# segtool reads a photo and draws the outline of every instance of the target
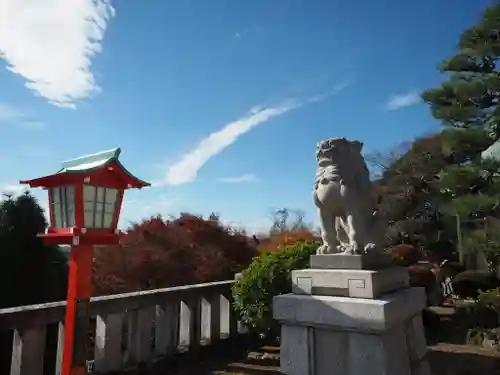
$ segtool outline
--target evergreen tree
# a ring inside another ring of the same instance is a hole
[[[459,217],[462,223],[469,223],[488,216],[498,216],[500,212],[500,162],[493,160],[483,160],[481,153],[500,137],[500,72],[496,64],[500,56],[500,3],[486,9],[480,22],[463,32],[459,40],[457,53],[441,63],[440,70],[448,74],[448,78],[440,87],[427,90],[421,96],[430,106],[434,117],[442,121],[444,125],[453,127],[448,132],[449,136],[444,145],[445,151],[451,158],[452,163],[443,169],[439,175],[439,185],[441,196],[441,211],[447,215]]]
[[[446,129],[439,133],[418,139],[413,142],[406,153],[383,164],[387,166],[381,174],[381,178],[375,181],[375,187],[380,197],[380,209],[385,215],[391,224],[386,237],[388,247],[405,242],[431,251],[440,252],[445,248],[444,244],[449,247],[456,241],[455,224],[455,219],[442,214],[450,212],[444,209],[454,197],[452,192],[445,193],[445,184],[451,179],[451,174],[447,175],[443,174],[448,168],[465,164],[470,164],[472,160],[476,160],[482,151],[490,144],[491,140],[483,130],[478,128],[469,128],[465,129]],[[446,176],[446,182],[441,181]],[[451,251],[447,248],[445,252]]]
[[[68,260],[67,255],[56,246],[46,246],[37,234],[44,232],[47,225],[43,210],[38,203],[35,197],[27,192],[15,197],[7,194],[0,202],[0,308],[46,302],[65,299],[67,284],[67,268]]]
[[[429,89],[423,93],[422,97],[431,107],[434,117],[453,127],[467,127],[480,126],[490,130],[495,139],[500,137],[499,121],[500,117],[500,73],[497,66],[497,62],[500,56],[500,5],[495,5],[486,9],[480,22],[462,33],[459,41],[457,54],[443,61],[440,66],[440,70],[449,74],[449,79],[438,88]]]

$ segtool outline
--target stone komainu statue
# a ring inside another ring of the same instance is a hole
[[[375,205],[373,188],[369,176],[369,172],[361,152],[363,143],[342,138],[334,138],[318,143],[316,152],[317,166],[316,178],[313,193],[314,201],[318,209],[321,227],[322,246],[317,250],[317,254],[338,253],[359,254],[379,249],[383,233],[382,228],[383,219],[374,210]]]

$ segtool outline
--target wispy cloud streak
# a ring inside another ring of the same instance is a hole
[[[163,183],[170,185],[178,185],[194,181],[196,179],[198,171],[213,157],[221,152],[230,145],[237,141],[237,139],[257,126],[283,115],[293,110],[308,104],[323,101],[328,97],[338,93],[342,90],[350,85],[350,83],[344,83],[335,87],[331,90],[323,94],[310,97],[304,100],[291,99],[287,100],[276,106],[268,107],[256,106],[252,108],[241,118],[225,125],[219,130],[210,134],[200,142],[194,150],[181,157],[179,161],[168,168],[167,175]]]
[[[33,119],[21,110],[9,104],[0,102],[0,123],[7,123],[12,124],[31,130],[43,129],[46,126],[43,122]]]
[[[244,183],[252,183],[257,182],[259,181],[258,177],[254,174],[245,174],[243,175],[234,177],[230,177],[220,178],[216,181],[223,183],[233,183],[237,184]]]
[[[396,110],[416,104],[420,102],[420,96],[418,91],[413,91],[403,94],[398,94],[393,96],[389,98],[388,102],[386,104],[386,109],[390,111]]]
[[[243,117],[237,120],[227,124],[221,129],[209,135],[199,143],[197,147],[192,151],[183,156],[180,161],[169,167],[165,182],[170,185],[178,185],[194,181],[196,179],[198,171],[203,167],[206,162],[232,144],[241,136],[257,126],[286,113],[305,104],[294,100],[289,100],[277,106],[268,108],[254,108]]]

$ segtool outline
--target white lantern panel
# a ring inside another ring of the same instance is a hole
[[[93,214],[95,203],[93,202],[83,201],[84,211],[92,212]]]
[[[51,209],[52,209],[53,221],[52,226],[55,228],[62,228],[62,222],[61,207],[61,203],[57,202],[55,203],[53,203]]]
[[[110,204],[106,203],[104,206],[104,211],[105,213],[113,215],[115,211],[115,204]]]
[[[66,208],[66,226],[69,227],[73,227],[75,224],[75,191],[74,186],[66,186],[65,189],[65,201],[64,201]]]
[[[97,187],[97,191],[96,202],[100,203],[105,201],[104,200],[105,188],[101,187]]]
[[[94,213],[95,205],[96,191],[96,187],[91,185],[83,185],[83,198],[84,220],[84,227],[89,228],[93,227],[94,223]]]
[[[104,218],[103,227],[108,228],[110,228],[113,222],[114,215],[112,214],[105,213],[104,216]]]
[[[84,185],[84,217],[85,227],[90,228],[111,228],[116,209],[116,204],[119,193],[119,189],[110,189],[98,186]]]
[[[100,204],[98,204],[96,208],[94,219],[94,228],[102,228],[103,218],[103,214],[102,205]]]
[[[93,211],[84,211],[84,227],[87,228],[91,228],[93,227],[94,219]]]
[[[84,185],[83,188],[83,198],[84,202],[86,201],[93,202],[95,201],[96,187],[91,185]]]
[[[110,204],[113,205],[116,203],[119,191],[118,189],[106,189],[105,202],[106,204]]]
[[[59,191],[59,187],[54,188],[50,189],[50,193],[52,197],[52,200],[53,204],[60,204],[61,202]]]
[[[49,194],[51,195],[52,205],[51,210],[53,218],[52,226],[55,228],[69,228],[74,226],[75,222],[75,191],[73,186],[61,186],[61,187],[50,188]]]

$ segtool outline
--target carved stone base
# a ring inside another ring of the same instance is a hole
[[[292,291],[296,294],[303,294],[333,296],[339,296],[359,298],[377,298],[383,294],[404,288],[409,287],[409,278],[407,270],[402,267],[392,267],[380,270],[363,270],[341,269],[312,269],[296,270],[292,272]]]
[[[386,295],[378,300],[325,296],[315,296],[288,294],[275,297],[273,311],[274,318],[282,324],[281,345],[281,373],[288,375],[328,375],[332,374],[353,375],[431,375],[426,355],[427,348],[422,323],[421,312],[425,306],[425,293],[423,288],[408,288]]]
[[[392,260],[386,255],[378,251],[361,255],[341,254],[334,254],[312,255],[310,258],[310,269],[340,269],[363,270],[373,270],[385,268],[394,266]]]

